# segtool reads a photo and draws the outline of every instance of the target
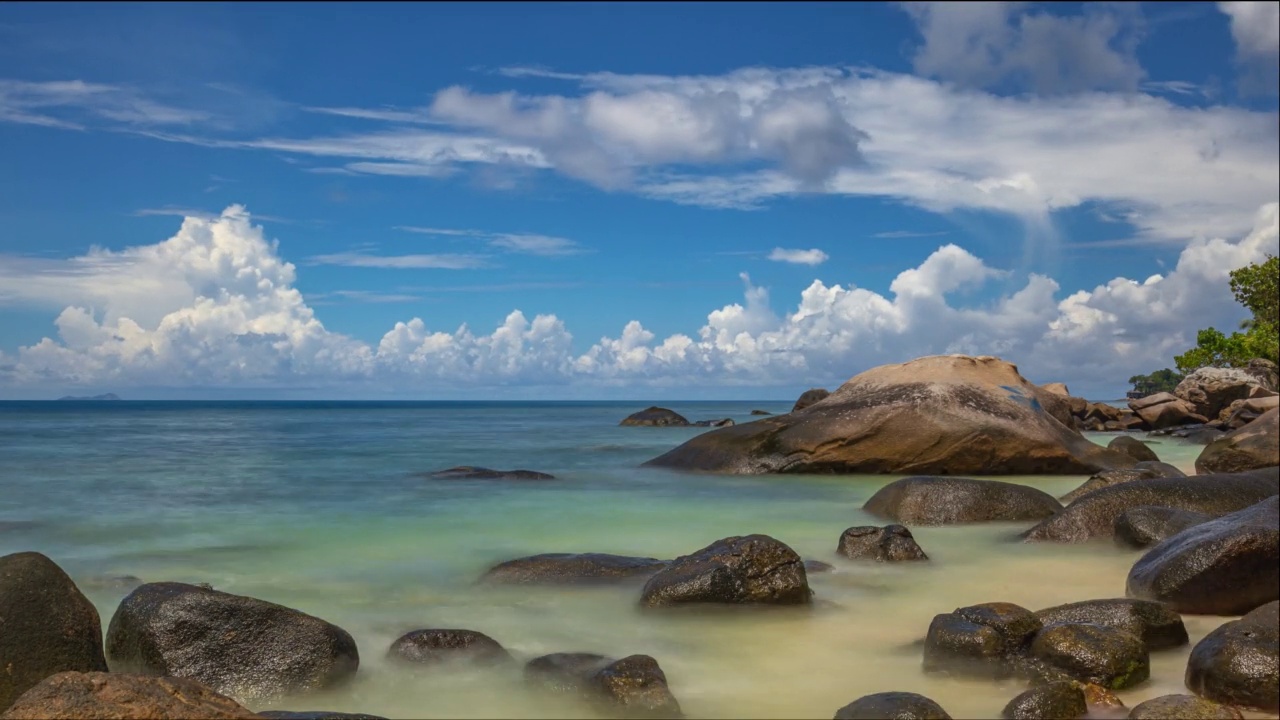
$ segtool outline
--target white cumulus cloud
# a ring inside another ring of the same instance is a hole
[[[766,258],[770,260],[780,262],[813,266],[819,265],[826,261],[829,257],[825,252],[819,249],[786,249],[778,247],[773,249]]]
[[[1277,83],[1280,77],[1280,3],[1271,1],[1218,2],[1217,7],[1230,18],[1230,28],[1237,47],[1237,59],[1242,67],[1241,88],[1247,92],[1274,95],[1280,92]]]

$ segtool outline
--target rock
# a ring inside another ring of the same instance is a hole
[[[694,426],[703,427],[727,427],[735,425],[735,422],[730,418],[722,418],[724,419],[712,420],[701,420],[693,423]]]
[[[1208,425],[1194,425],[1175,429],[1166,435],[1182,440],[1189,444],[1207,445],[1224,436],[1225,431]]]
[[[1134,431],[1148,429],[1145,421],[1131,411],[1122,411],[1122,415],[1117,421],[1122,431]]]
[[[1265,390],[1260,379],[1243,369],[1235,368],[1204,367],[1194,371],[1181,380],[1174,392],[1176,396],[1189,404],[1194,413],[1209,418],[1217,418],[1222,410],[1235,401],[1249,398],[1254,390]]]
[[[901,525],[889,525],[884,527],[868,526],[851,527],[845,530],[838,541],[837,554],[853,560],[873,560],[877,562],[892,562],[922,560],[928,560],[927,556],[917,543],[909,530]]]
[[[1191,423],[1205,423],[1209,419],[1204,416],[1196,414],[1191,404],[1168,392],[1162,392],[1129,401],[1129,408],[1151,428],[1155,430]]]
[[[1058,382],[1048,383],[1040,386],[1044,391],[1067,398],[1071,397],[1068,387],[1065,384]]]
[[[644,410],[634,413],[621,421],[620,426],[690,426],[689,420],[669,409],[652,406]]]
[[[1280,407],[1269,411],[1247,425],[1223,435],[1206,446],[1194,463],[1198,473],[1235,472],[1280,465]]]
[[[460,466],[429,473],[424,476],[437,479],[462,479],[469,480],[473,479],[528,480],[549,480],[556,479],[554,475],[522,469],[504,471],[472,466]]]
[[[539,689],[578,696],[590,702],[603,712],[638,718],[680,718],[682,714],[678,703],[670,691],[664,674],[656,660],[646,655],[634,655],[618,660],[591,653],[557,653],[533,659],[525,666],[524,675],[526,683]]]
[[[750,415],[755,416],[768,416],[774,414],[768,411],[760,409],[754,409],[750,411]]]
[[[1082,419],[1087,420],[1098,420],[1103,422],[1114,421],[1119,421],[1124,415],[1124,410],[1105,403],[1100,403],[1088,402]]]
[[[1084,484],[1058,499],[1062,504],[1067,505],[1080,497],[1099,489],[1142,479],[1150,479],[1166,477],[1186,477],[1185,473],[1173,466],[1162,462],[1143,461],[1131,468],[1125,469],[1104,471],[1093,475]]]
[[[1084,419],[1088,412],[1091,404],[1086,399],[1072,396],[1067,398],[1069,412],[1070,411],[1072,416],[1078,419]]]
[[[285,695],[333,687],[349,679],[359,667],[357,645],[345,630],[302,612],[264,601],[179,583],[166,582],[141,585],[122,601],[108,627],[106,650],[113,670],[151,675],[189,677],[242,702],[265,702]]]
[[[1131,457],[1099,447],[1063,423],[1073,422],[1065,399],[1037,388],[1019,375],[1015,366],[995,357],[929,356],[898,365],[881,366],[855,376],[825,400],[802,411],[705,433],[650,461],[645,465],[690,470],[749,474],[766,473],[985,474],[1076,474],[1134,465]]]
[[[273,720],[389,720],[381,716],[359,713],[347,713],[327,711],[263,711],[258,713],[258,717]]]
[[[1244,369],[1246,373],[1258,379],[1261,387],[1274,392],[1280,390],[1280,375],[1277,364],[1273,361],[1261,358],[1256,358],[1249,361]]]
[[[1098,684],[1114,690],[1124,690],[1147,680],[1150,674],[1149,655],[1143,640],[1128,632],[1112,627],[1083,623],[1046,625],[1031,641],[1029,652],[1031,657],[1078,680]]]
[[[1244,716],[1234,708],[1190,695],[1173,694],[1162,696],[1145,701],[1134,707],[1128,716],[1129,720],[1241,720]]]
[[[1280,395],[1272,395],[1267,397],[1239,400],[1234,402],[1221,412],[1218,419],[1228,429],[1234,430],[1251,422],[1267,412],[1280,406]]]
[[[234,701],[190,679],[173,677],[152,677],[117,673],[68,671],[52,675],[24,693],[0,717],[4,720],[29,720],[56,718],[63,720],[98,720],[104,718],[119,720],[252,720],[260,717]]]
[[[1239,620],[1228,622],[1211,632],[1193,648],[1188,663],[1185,678],[1186,686],[1199,696],[1222,703],[1253,708],[1274,714],[1280,711],[1280,612],[1280,603],[1274,601],[1252,611]]]
[[[825,399],[831,395],[830,391],[822,388],[813,388],[802,393],[793,406],[791,412],[796,412],[807,408]]]
[[[524,669],[524,679],[527,684],[543,690],[565,693],[585,693],[588,679],[598,671],[615,661],[605,656],[591,653],[555,653],[535,658],[527,663]]]
[[[1188,528],[1212,520],[1215,516],[1207,513],[1157,506],[1141,506],[1124,510],[1116,519],[1114,525],[1114,534],[1116,543],[1134,548],[1144,548],[1149,547]]]
[[[802,559],[787,545],[769,536],[756,534],[722,539],[690,555],[679,557],[648,580],[642,592],[641,606],[658,607],[700,603],[786,605],[810,605],[812,597]]]
[[[805,570],[808,575],[832,572],[835,568],[831,564],[815,560],[806,560],[804,563]]]
[[[1003,709],[1001,716],[1007,720],[1039,720],[1050,719],[1071,720],[1085,716],[1088,712],[1084,691],[1076,684],[1069,681],[1056,681],[1033,687],[1013,698]]]
[[[607,583],[647,578],[668,565],[668,561],[653,558],[625,556],[597,553],[549,553],[514,559],[496,565],[488,570],[481,581],[511,584],[584,584]]]
[[[1181,646],[1188,643],[1188,634],[1180,615],[1167,605],[1157,602],[1127,598],[1117,598],[1076,602],[1052,607],[1037,611],[1034,616],[1046,626],[1056,624],[1086,623],[1123,630],[1141,639],[1149,652]]]
[[[918,694],[906,692],[885,692],[864,696],[837,710],[833,720],[951,720],[951,716],[933,700]]]
[[[1116,715],[1121,710],[1125,710],[1126,706],[1120,698],[1111,690],[1095,683],[1084,683],[1077,681],[1070,681],[1075,683],[1085,695],[1086,703],[1092,712],[1096,713],[1098,717],[1108,717]]]
[[[1132,567],[1127,579],[1126,592],[1128,596],[1167,602],[1182,614],[1239,615],[1280,597],[1280,497],[1273,496],[1250,507],[1192,527],[1157,544]]]
[[[1158,462],[1160,457],[1146,444],[1130,436],[1125,435],[1114,438],[1107,447],[1129,455],[1136,461],[1151,461]]]
[[[477,631],[452,629],[424,629],[410,632],[397,639],[389,649],[388,658],[399,661],[419,665],[436,665],[453,662],[458,662],[473,665],[494,665],[513,660],[510,653],[491,637]]]
[[[23,552],[0,557],[0,710],[6,708],[20,696],[49,676],[67,671],[90,672],[108,670],[103,650],[100,619],[94,605],[82,594],[68,575],[54,562],[40,553]]]
[[[992,480],[940,477],[908,477],[893,482],[878,490],[861,508],[871,514],[911,525],[933,526],[981,522],[1038,520],[1049,517],[1062,510],[1062,505],[1047,493],[1028,486]]]
[[[1093,491],[1077,499],[1058,514],[1043,521],[1022,535],[1028,541],[1081,542],[1099,538],[1113,538],[1116,518],[1125,510],[1141,506],[1164,506],[1221,515],[1245,508],[1280,492],[1280,467],[1237,474],[1203,475],[1181,478],[1143,479]]]
[[[952,612],[938,615],[931,622],[924,644],[923,669],[927,672],[942,672],[956,675],[999,678],[1007,676],[1011,671],[1010,661],[1042,627],[1042,623],[1031,611],[1010,603],[995,602],[959,608]]]

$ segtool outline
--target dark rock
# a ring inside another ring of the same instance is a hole
[[[1013,698],[1003,709],[1001,716],[1007,720],[1043,720],[1047,719],[1068,720],[1084,717],[1088,712],[1084,691],[1076,684],[1068,681],[1056,681],[1033,687]]]
[[[758,409],[754,409],[750,411],[750,415],[755,416],[766,416],[774,414],[764,410]]]
[[[1025,608],[1009,603],[986,603],[957,609],[953,612],[937,615],[931,623],[924,644],[923,669],[927,672],[942,672],[956,675],[999,678],[1007,676],[1011,671],[1010,660],[1042,626],[1041,621]]]
[[[807,574],[815,574],[832,572],[835,569],[833,565],[821,561],[813,560],[807,560],[803,562]]]
[[[495,665],[512,660],[510,653],[491,637],[477,631],[452,629],[425,629],[410,632],[397,639],[390,647],[388,657],[395,660],[420,665],[433,665],[455,662],[477,665]]]
[[[1136,461],[1159,461],[1157,454],[1146,444],[1128,435],[1124,435],[1115,438],[1108,444],[1108,448],[1127,454]]]
[[[1220,422],[1224,428],[1231,430],[1237,429],[1254,421],[1269,411],[1280,407],[1280,396],[1273,395],[1269,396],[1236,401],[1223,410],[1219,417]]]
[[[1051,607],[1038,611],[1034,614],[1044,625],[1084,623],[1116,628],[1127,632],[1140,638],[1149,651],[1178,647],[1188,643],[1188,634],[1180,615],[1167,605],[1151,601],[1126,598],[1118,598],[1077,602]]]
[[[569,554],[565,553],[550,553],[509,560],[493,567],[483,576],[482,581],[510,584],[587,584],[616,582],[649,577],[667,566],[668,562],[653,558],[624,556],[598,553]]]
[[[425,476],[437,479],[459,479],[470,480],[474,479],[489,480],[548,480],[557,479],[552,475],[534,471],[521,469],[504,471],[472,466],[459,466],[430,473]]]
[[[107,670],[103,649],[100,619],[94,606],[78,589],[69,576],[54,562],[40,553],[24,552],[0,557],[0,710],[6,708],[20,696],[49,676],[67,671],[90,672]]]
[[[1199,696],[1222,703],[1259,709],[1274,714],[1280,710],[1280,602],[1271,602],[1252,611],[1239,620],[1226,623],[1210,633],[1194,647],[1189,658],[1185,678],[1186,686]]]
[[[1159,543],[1135,564],[1128,575],[1126,595],[1166,602],[1180,613],[1228,615],[1241,614],[1280,597],[1280,497],[1273,496],[1253,506],[1189,528]]]
[[[1229,472],[1237,472],[1280,465],[1280,407],[1267,412],[1249,424],[1225,434],[1209,443],[1196,460],[1195,465],[1199,474]]]
[[[105,718],[116,720],[252,720],[259,717],[234,701],[190,679],[173,677],[151,677],[118,673],[94,672],[83,673],[71,671],[52,675],[24,693],[0,717],[6,720],[29,720],[55,718],[62,720],[99,720]]]
[[[621,421],[620,426],[690,426],[689,420],[669,409],[652,406],[644,410],[634,413]]]
[[[813,388],[802,393],[793,406],[791,412],[796,412],[807,408],[825,399],[831,395],[830,391],[822,388]]]
[[[1145,645],[1139,637],[1114,627],[1080,623],[1046,625],[1031,641],[1029,652],[1031,657],[1078,680],[1098,684],[1114,690],[1127,689],[1147,680],[1150,673],[1149,656]]]
[[[991,480],[943,477],[909,477],[892,482],[879,490],[864,504],[863,511],[910,525],[932,526],[980,522],[1037,520],[1049,517],[1062,510],[1062,505],[1047,493],[1028,486]]]
[[[885,692],[865,696],[839,709],[834,716],[834,720],[952,720],[945,710],[931,699],[914,693],[904,692]]]
[[[1114,525],[1114,533],[1116,542],[1136,549],[1149,547],[1188,528],[1201,524],[1213,519],[1215,515],[1188,510],[1155,506],[1141,506],[1123,511],[1116,519]]]
[[[1156,506],[1171,507],[1213,514],[1225,514],[1245,508],[1280,492],[1280,467],[1246,473],[1138,480],[1111,487],[1105,487],[1078,498],[1060,513],[1041,522],[1022,535],[1029,541],[1080,542],[1101,538],[1114,538],[1115,519],[1125,510],[1141,506]]]
[[[122,601],[108,627],[106,650],[114,671],[191,678],[243,702],[269,701],[290,694],[333,687],[349,679],[359,667],[357,646],[346,630],[299,611],[257,599],[204,589],[193,585],[167,582],[141,585]]]
[[[388,720],[380,716],[361,713],[347,713],[327,711],[280,711],[263,711],[258,713],[259,717],[271,720]]]
[[[1222,410],[1235,401],[1255,397],[1258,391],[1267,391],[1262,385],[1262,380],[1239,368],[1227,368],[1205,367],[1194,371],[1181,380],[1174,391],[1175,395],[1191,405],[1193,412],[1208,418],[1217,418]]]
[[[526,683],[539,689],[563,693],[582,693],[586,691],[588,681],[594,674],[614,661],[606,656],[590,653],[555,653],[535,658],[527,663],[524,669],[524,678]]]
[[[1154,430],[1194,423],[1205,423],[1209,419],[1204,416],[1196,414],[1192,405],[1168,392],[1161,392],[1138,399],[1130,400],[1128,404],[1130,409],[1150,427]]]
[[[647,655],[632,655],[605,666],[592,675],[588,682],[588,686],[597,704],[601,709],[630,718],[683,718],[679,704],[670,691],[665,675],[655,659]]]
[[[1224,431],[1220,429],[1206,424],[1206,425],[1177,429],[1173,432],[1168,433],[1168,436],[1182,440],[1190,444],[1208,445],[1221,438],[1225,435]]]
[[[668,566],[649,579],[642,592],[641,604],[647,608],[698,603],[792,605],[810,605],[813,595],[808,585],[803,560],[787,545],[769,536],[756,534],[722,539],[690,555],[678,557]]]
[[[735,425],[735,422],[730,418],[722,418],[724,419],[712,420],[701,420],[693,423],[694,426],[703,427],[727,427]]]
[[[1077,499],[1094,491],[1103,488],[1143,479],[1187,477],[1185,473],[1173,466],[1162,462],[1143,461],[1131,468],[1104,471],[1092,475],[1085,483],[1058,499],[1064,505],[1068,505]]]
[[[837,554],[852,560],[873,560],[877,562],[892,562],[922,560],[928,560],[927,556],[917,543],[909,529],[901,525],[889,525],[884,527],[868,526],[850,527],[843,532],[838,543]]]
[[[1129,720],[1242,720],[1242,714],[1234,708],[1190,695],[1173,694],[1162,696],[1145,701],[1134,707],[1128,716]]]

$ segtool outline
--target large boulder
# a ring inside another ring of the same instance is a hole
[[[1262,380],[1243,369],[1206,367],[1197,370],[1186,376],[1177,386],[1174,393],[1177,397],[1190,404],[1194,413],[1207,418],[1217,418],[1223,409],[1235,401],[1274,392],[1262,386]]]
[[[218,693],[191,679],[172,677],[153,677],[118,673],[69,671],[52,675],[24,693],[0,717],[4,720],[42,720],[53,718],[64,720],[98,720],[106,717],[115,720],[253,720],[259,717],[233,700]]]
[[[791,412],[796,412],[807,408],[825,399],[831,395],[831,392],[823,388],[812,388],[801,394],[794,404]]]
[[[1070,720],[1085,717],[1088,711],[1085,695],[1079,684],[1069,681],[1054,681],[1033,687],[1013,698],[1004,708],[1000,716],[1006,720],[1043,720],[1050,717],[1056,720]]]
[[[967,676],[1002,678],[1013,672],[1013,662],[1029,642],[1042,628],[1043,624],[1031,611],[1011,603],[994,602],[959,608],[950,613],[939,614],[932,620],[925,639],[922,666],[925,672]]]
[[[1153,698],[1136,705],[1128,715],[1128,720],[1242,720],[1243,715],[1235,708],[1191,695],[1173,694]]]
[[[787,545],[769,536],[756,534],[722,539],[690,555],[679,557],[648,580],[641,593],[641,606],[659,607],[694,604],[809,605],[812,600],[804,563],[799,555]]]
[[[1133,566],[1128,576],[1126,595],[1166,602],[1183,614],[1239,615],[1280,597],[1280,496],[1273,497],[1245,509],[1190,528],[1157,544]]]
[[[495,640],[480,632],[461,629],[424,629],[409,632],[394,641],[388,652],[388,658],[408,664],[429,666],[456,663],[481,666],[496,665],[512,660],[510,653]]]
[[[837,548],[837,554],[852,560],[872,560],[876,562],[892,562],[928,560],[927,556],[915,540],[910,530],[901,525],[889,525],[884,527],[870,526],[859,526],[846,529],[840,537]]]
[[[1254,421],[1269,411],[1280,407],[1280,395],[1270,395],[1272,396],[1235,401],[1222,411],[1218,418],[1218,422],[1225,428],[1229,430],[1237,429]]]
[[[113,670],[140,674],[191,678],[242,702],[270,701],[285,695],[332,687],[349,679],[359,667],[357,645],[346,631],[325,621],[293,609],[260,600],[181,583],[164,582],[141,585],[122,601],[108,627],[106,651]]]
[[[1194,647],[1189,658],[1185,678],[1186,686],[1198,695],[1218,702],[1255,708],[1273,714],[1280,712],[1280,602],[1272,602],[1249,613],[1239,620],[1229,622],[1212,631]]]
[[[1202,475],[1180,478],[1143,479],[1097,490],[1078,498],[1058,514],[1043,521],[1022,535],[1028,541],[1078,542],[1113,538],[1116,517],[1128,509],[1141,506],[1171,507],[1221,515],[1241,510],[1280,492],[1280,467],[1234,474]]]
[[[671,410],[655,406],[652,406],[646,409],[632,414],[620,422],[620,426],[690,426],[689,420]]]
[[[667,566],[668,562],[654,558],[625,556],[597,553],[549,553],[513,559],[496,565],[488,570],[481,581],[508,584],[600,584],[647,578]]]
[[[1149,652],[1139,637],[1118,628],[1087,623],[1062,623],[1045,626],[1031,641],[1028,654],[1037,662],[1047,666],[1051,672],[1060,672],[1079,681],[1098,684],[1113,690],[1124,690],[1146,681],[1150,674]]]
[[[1063,383],[1059,382],[1054,382],[1039,386],[1045,391],[1066,398],[1072,397],[1067,386]]]
[[[910,477],[895,481],[882,488],[866,501],[862,509],[873,515],[912,525],[932,526],[999,521],[1031,521],[1049,517],[1062,510],[1062,505],[1049,494],[1029,486],[997,481],[947,477]]]
[[[602,713],[632,718],[681,718],[683,714],[677,701],[670,691],[665,674],[655,659],[647,655],[633,655],[618,660],[591,653],[557,653],[536,658],[525,665],[524,676],[526,683],[541,690],[572,695],[587,701]]]
[[[1185,473],[1173,466],[1163,462],[1141,461],[1131,468],[1104,471],[1094,474],[1084,483],[1058,499],[1064,505],[1068,505],[1080,497],[1099,489],[1143,479],[1150,479],[1166,477],[1186,477]]]
[[[495,470],[488,468],[473,466],[459,466],[425,474],[426,477],[437,479],[486,480],[552,480],[556,478],[552,475],[524,469],[508,470]]]
[[[802,411],[705,433],[646,463],[651,466],[736,473],[809,473],[982,474],[1078,474],[1135,464],[1131,457],[1094,445],[1067,424],[1073,422],[1066,400],[1026,382],[1014,365],[994,357],[944,356],[923,357],[906,363],[878,367],[855,376],[825,400]]]
[[[1130,409],[1153,430],[1158,430],[1185,424],[1208,422],[1208,418],[1195,412],[1194,406],[1171,393],[1163,392],[1128,401]]]
[[[1261,358],[1256,358],[1249,361],[1244,371],[1257,379],[1262,388],[1275,392],[1280,390],[1280,375],[1277,364],[1273,361]]]
[[[1207,513],[1159,506],[1140,506],[1124,510],[1116,519],[1114,525],[1114,534],[1117,544],[1134,548],[1146,548],[1152,546],[1189,528],[1212,520],[1215,516]]]
[[[1131,436],[1123,435],[1115,438],[1108,444],[1108,448],[1122,452],[1128,455],[1138,462],[1147,461],[1158,462],[1159,458],[1149,445]]]
[[[93,604],[83,596],[69,576],[48,557],[33,551],[0,556],[0,711],[9,706],[14,700],[49,676],[66,671],[90,672],[107,670],[103,649],[100,618]]]
[[[1208,444],[1197,458],[1195,464],[1197,472],[1203,474],[1218,472],[1235,472],[1280,465],[1280,407],[1269,411],[1247,425],[1225,434]]]
[[[1169,606],[1158,602],[1127,598],[1117,598],[1076,602],[1047,608],[1036,612],[1034,616],[1046,626],[1056,624],[1084,623],[1116,628],[1127,632],[1141,639],[1149,651],[1166,649],[1186,645],[1189,640],[1186,628],[1179,614]]]
[[[936,702],[919,694],[907,692],[883,692],[862,697],[836,711],[833,720],[951,720],[951,716]]]
[[[572,652],[574,653],[555,653],[534,658],[526,663],[523,673],[525,683],[537,689],[551,692],[575,694],[584,693],[591,677],[601,669],[615,661],[615,659],[593,653]]]

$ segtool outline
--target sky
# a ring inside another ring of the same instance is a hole
[[[1129,376],[1171,366],[1204,326],[1232,330],[1247,314],[1230,296],[1228,272],[1278,251],[1280,3],[572,3],[424,3],[420,4],[0,3],[0,400],[114,392],[126,398],[629,399],[789,399],[808,387],[835,387],[863,369],[937,353],[993,354],[1015,363],[1031,382],[1065,381],[1074,393],[1098,399],[1122,395]]]

